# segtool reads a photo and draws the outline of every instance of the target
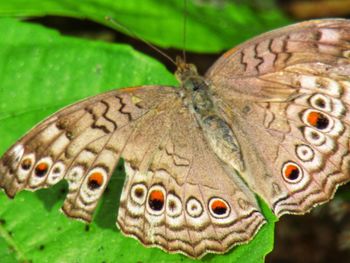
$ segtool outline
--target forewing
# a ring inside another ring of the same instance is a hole
[[[229,52],[216,63],[208,74],[218,107],[229,121],[240,144],[247,169],[242,174],[250,187],[267,201],[278,216],[288,213],[303,214],[316,205],[327,201],[332,198],[338,185],[349,181],[349,148],[350,62],[349,58],[350,46],[350,20],[320,20],[298,24],[265,34],[244,44],[234,51]]]
[[[63,206],[63,211],[69,216],[79,218],[90,222],[94,210],[127,143],[135,144],[136,142],[129,140],[133,133],[142,131],[146,128],[141,125],[147,122],[151,125],[157,121],[159,111],[166,117],[170,113],[164,107],[178,98],[176,91],[171,87],[147,86],[135,88],[115,90],[90,98],[67,107],[48,118],[31,130],[4,154],[0,161],[0,186],[9,197],[14,197],[16,193],[23,189],[32,190],[49,187],[64,178],[69,182],[69,191]],[[141,146],[150,142],[141,140],[137,142]],[[158,123],[158,129],[163,130],[164,123]]]
[[[348,59],[350,55],[350,21],[343,19],[325,19],[323,20],[315,20],[299,23],[269,32],[252,39],[230,50],[218,59],[206,74],[206,78],[211,82],[213,92],[222,98],[233,99],[239,97],[243,99],[274,101],[283,101],[289,98],[295,91],[294,87],[282,81],[275,81],[275,79],[283,76],[290,66],[304,64],[322,63],[334,67],[340,67],[344,64],[348,66]]]

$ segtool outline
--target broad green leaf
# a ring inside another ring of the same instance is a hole
[[[216,4],[210,1],[188,0],[185,13],[184,0],[130,0],[126,1],[104,0],[86,0],[82,1],[70,0],[61,1],[53,0],[12,0],[10,1],[0,1],[0,15],[19,16],[41,16],[48,15],[69,16],[79,18],[85,18],[113,27],[111,23],[105,20],[105,16],[110,16],[139,36],[163,47],[174,47],[183,50],[184,30],[184,15],[186,14],[186,49],[191,51],[204,52],[215,52],[230,48],[246,39],[268,30],[282,26],[289,22],[277,8],[255,9],[244,1],[236,1],[240,3],[229,1],[222,1],[222,4]],[[121,29],[125,32],[130,34],[127,30]]]
[[[39,26],[8,19],[0,19],[0,100],[0,155],[33,125],[60,108],[78,100],[114,88],[151,84],[177,85],[173,75],[167,71],[163,65],[125,45],[119,45],[60,36],[57,32]],[[67,218],[58,211],[66,194],[66,182],[61,183],[52,188],[38,191],[33,193],[24,191],[18,194],[14,200],[10,200],[0,192],[0,262],[10,263],[20,261],[47,262],[53,263],[72,262],[190,262],[194,261],[178,254],[168,254],[156,248],[145,248],[136,240],[123,236],[115,225],[116,215],[124,174],[121,169],[117,169],[103,198],[92,223],[88,226],[81,222]],[[233,249],[226,255],[207,255],[202,261],[209,262],[263,262],[265,255],[272,250],[275,218],[269,209],[262,203],[263,212],[268,221],[252,242]]]

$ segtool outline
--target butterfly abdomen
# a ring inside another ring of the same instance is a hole
[[[231,128],[217,109],[210,93],[210,87],[203,78],[197,75],[194,75],[188,78],[183,84],[184,87],[190,95],[190,102],[188,106],[193,113],[200,127],[201,127],[210,146],[219,158],[220,159],[233,168],[239,171],[244,171],[244,165],[239,144]]]

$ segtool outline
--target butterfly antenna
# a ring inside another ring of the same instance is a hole
[[[186,27],[187,21],[187,0],[184,0],[184,12],[183,29],[183,59],[186,64],[187,59],[186,58],[186,31],[187,25]]]
[[[164,52],[155,46],[151,44],[151,43],[144,39],[128,28],[121,23],[117,21],[111,17],[110,16],[106,16],[105,19],[113,25],[127,32],[133,37],[140,40],[141,41],[154,50],[160,54],[167,59],[176,66],[177,66],[176,62],[168,55]]]

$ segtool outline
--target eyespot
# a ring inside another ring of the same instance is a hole
[[[19,165],[19,168],[17,174],[17,179],[21,182],[27,179],[31,172],[35,163],[35,155],[32,153],[25,155]]]
[[[133,201],[139,205],[143,205],[146,199],[147,193],[147,187],[142,183],[137,183],[137,184],[132,185],[130,193],[132,201]]]
[[[166,194],[165,190],[162,186],[158,185],[155,185],[150,188],[147,199],[148,199],[147,206],[148,209],[150,213],[157,215],[163,214],[165,201]]]
[[[227,202],[224,200],[220,198],[214,197],[215,198],[211,198],[209,202],[209,210],[212,216],[218,218],[223,218],[227,217],[230,213],[230,208]]]
[[[88,180],[87,184],[89,189],[91,190],[95,190],[99,188],[103,185],[104,181],[104,177],[102,173],[98,171],[92,173],[88,176]]]
[[[86,190],[84,190],[82,187],[82,190],[87,191],[89,192],[96,191],[102,188],[102,186],[106,183],[107,179],[107,173],[104,168],[100,167],[94,167],[94,168],[90,170],[90,171],[86,177],[85,181],[84,179],[84,183],[87,187]]]
[[[79,202],[85,206],[87,206],[97,201],[101,197],[104,187],[106,184],[108,176],[106,169],[108,169],[98,166],[96,166],[89,171],[85,177],[84,169],[81,176],[81,171],[79,166],[74,167],[76,175],[70,175],[69,190],[77,188],[79,193]],[[82,184],[81,182],[82,178],[84,178]]]
[[[329,98],[324,95],[320,94],[316,94],[310,98],[310,103],[314,108],[322,110],[329,112],[331,112],[332,111],[331,102]]]
[[[84,168],[81,166],[75,166],[69,171],[68,172],[66,177],[65,177],[69,184],[69,189],[71,190],[75,190],[80,187],[81,180],[85,172]]]
[[[315,154],[313,149],[309,146],[304,144],[300,145],[297,145],[296,148],[296,154],[299,159],[305,162],[307,161],[311,161],[314,157]]]
[[[296,163],[289,161],[284,164],[282,170],[282,175],[285,181],[289,182],[290,183],[296,183],[300,181],[302,179],[303,175],[302,169]]]
[[[320,130],[326,130],[330,125],[330,118],[326,115],[325,114],[318,111],[310,110],[309,110],[305,112],[304,116],[305,116],[304,118],[306,122],[307,123],[313,127],[314,127]]]
[[[32,158],[27,158],[29,157],[25,158],[24,158],[21,163],[21,169],[25,171],[29,171],[31,168],[33,164]]]
[[[53,160],[49,157],[44,157],[37,162],[33,169],[34,170],[31,170],[34,176],[31,176],[29,180],[29,184],[30,188],[34,189],[45,182],[46,179],[52,165]]]
[[[164,200],[165,198],[163,192],[158,190],[154,190],[150,193],[149,200],[149,204],[152,210],[159,211],[163,209],[164,204]]]
[[[307,141],[311,144],[317,146],[319,146],[325,143],[326,141],[326,136],[323,134],[309,127],[305,127],[304,130],[304,135]]]
[[[49,170],[51,165],[52,165],[52,159],[49,157],[45,157],[38,161],[34,169],[34,172],[35,176],[39,177],[43,177],[47,174]]]
[[[176,217],[181,215],[182,211],[182,204],[180,198],[174,194],[169,194],[167,197],[167,202],[166,207],[167,215],[171,216],[172,217]]]
[[[63,178],[65,170],[65,166],[63,162],[59,161],[60,162],[57,162],[53,165],[47,178],[47,182],[52,185],[56,183],[61,179]]]
[[[49,167],[47,163],[43,162],[39,163],[38,163],[35,168],[35,175],[39,177],[41,177],[45,176],[47,172]]]
[[[197,217],[201,216],[203,212],[203,208],[201,203],[195,198],[193,197],[191,197],[187,200],[186,205],[186,210],[188,214],[192,217]]]

